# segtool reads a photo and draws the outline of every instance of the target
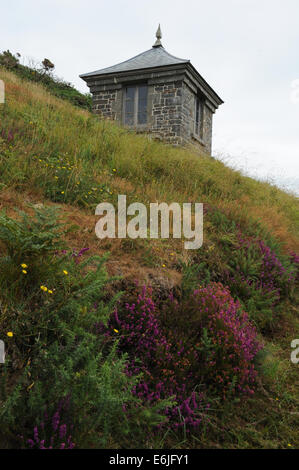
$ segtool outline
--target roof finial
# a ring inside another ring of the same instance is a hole
[[[153,47],[163,47],[161,41],[162,36],[160,24],[159,24],[156,34],[156,39],[157,37],[155,44],[154,43]]]

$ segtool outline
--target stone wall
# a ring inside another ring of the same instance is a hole
[[[212,148],[212,133],[213,117],[213,113],[207,105],[205,105],[204,109],[204,113],[203,120],[204,118],[203,125],[203,140],[205,148],[206,151],[210,154],[211,154]]]
[[[119,95],[118,90],[104,90],[106,91],[101,91],[94,94],[93,97],[92,106],[93,110],[96,114],[100,114],[102,116],[107,119],[116,120],[116,114],[115,105],[120,99]]]
[[[195,126],[195,105],[196,95],[184,82],[182,92],[183,96],[182,117],[182,127],[183,143],[186,144],[191,143],[193,138]],[[200,142],[197,143],[200,145]]]
[[[213,113],[210,109],[205,99],[203,97],[203,115],[202,136],[195,134],[196,106],[196,96],[197,98],[196,90],[192,90],[188,85],[184,83],[182,91],[183,96],[182,117],[182,128],[183,144],[191,144],[208,153],[211,153],[212,137],[212,121]]]
[[[201,137],[194,134],[195,124],[195,110],[196,90],[192,90],[184,81],[180,80],[148,85],[148,106],[147,125],[138,127],[134,130],[138,132],[142,132],[150,134],[154,137],[176,146],[181,145],[194,145],[202,151],[210,153],[211,149],[212,133],[212,118],[213,114],[207,105],[204,106],[203,121],[203,131]],[[93,95],[93,111],[106,119],[115,120],[122,123],[123,119],[123,90],[120,85],[118,89],[104,90],[96,91]]]
[[[135,70],[125,69],[116,73],[111,72],[86,74],[81,76],[88,86],[93,97],[93,111],[107,119],[114,120],[124,126],[124,91],[127,86],[139,84],[147,84],[148,88],[147,117],[147,123],[133,128],[137,132],[149,134],[153,137],[174,145],[194,146],[202,152],[210,153],[212,142],[212,134],[213,114],[223,102],[220,98],[196,70],[189,61],[167,65],[150,67]],[[196,107],[197,96],[201,96],[204,105],[201,136],[195,133]]]
[[[182,144],[181,128],[182,92],[182,82],[173,82],[171,83],[153,85],[151,90],[152,96],[152,109],[151,118],[149,125],[151,134],[165,141],[174,145],[178,145]]]

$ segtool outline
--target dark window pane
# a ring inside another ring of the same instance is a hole
[[[146,124],[147,120],[147,86],[139,86],[138,89],[138,124]]]
[[[134,125],[134,117],[135,97],[135,93],[136,87],[128,87],[126,88],[125,101],[125,124],[128,125]]]

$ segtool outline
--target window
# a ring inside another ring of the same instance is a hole
[[[124,124],[130,126],[143,125],[147,123],[147,85],[138,85],[136,86],[129,86],[125,88],[124,113]]]
[[[195,134],[200,138],[202,138],[203,130],[203,115],[204,107],[203,100],[199,97],[197,97],[196,100],[195,120]]]

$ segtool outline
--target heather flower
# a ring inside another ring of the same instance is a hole
[[[106,329],[103,325],[96,325],[97,331],[109,337],[116,326],[122,330],[123,334],[119,339],[118,347],[121,352],[127,352],[129,359],[125,370],[129,376],[143,373],[143,379],[133,388],[132,393],[149,404],[173,396],[178,405],[164,411],[168,425],[176,429],[182,428],[193,429],[201,425],[203,418],[209,411],[209,404],[206,400],[204,391],[199,392],[196,388],[200,382],[225,399],[230,393],[250,395],[254,393],[254,383],[257,374],[252,361],[262,346],[257,342],[257,332],[251,324],[247,314],[241,308],[240,304],[232,299],[229,291],[220,284],[211,284],[205,288],[200,286],[187,301],[178,302],[171,293],[161,312],[153,300],[151,290],[144,287],[135,302],[128,302],[114,312]],[[211,349],[204,349],[202,343],[205,333],[211,344]],[[171,317],[171,325],[166,323]]]
[[[72,253],[72,257],[76,258],[75,259],[75,263],[78,264],[79,262],[79,260],[83,254],[89,250],[89,248],[88,247],[81,249],[77,254],[75,251]]]
[[[60,426],[59,431],[59,436],[61,439],[65,437],[67,431],[67,427],[66,424],[64,424]]]
[[[59,412],[57,411],[54,415],[52,419],[52,424],[54,432],[55,431],[57,430],[59,424],[60,418]]]
[[[72,441],[72,437],[69,432],[72,426],[69,427],[66,423],[60,424],[61,420],[61,413],[67,411],[69,404],[69,396],[60,401],[56,411],[50,420],[47,412],[44,413],[44,421],[34,427],[33,432],[33,437],[26,440],[26,446],[39,449],[71,449],[75,447],[75,445]],[[21,436],[23,443],[25,437]]]

